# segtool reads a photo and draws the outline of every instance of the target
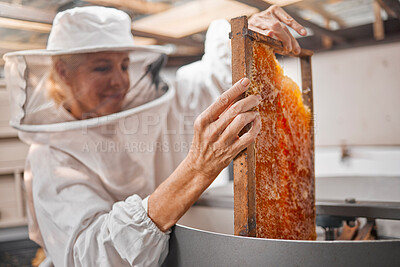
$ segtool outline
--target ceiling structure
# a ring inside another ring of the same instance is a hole
[[[180,65],[200,58],[203,53],[205,33],[210,23],[214,20],[220,18],[228,19],[242,15],[249,16],[274,4],[280,5],[294,18],[308,29],[308,35],[303,38],[292,31],[302,47],[316,51],[321,51],[400,41],[400,0],[266,0],[155,0],[151,1],[139,0],[6,0],[0,0],[0,55],[10,51],[30,49],[45,48],[52,21],[57,12],[77,6],[100,5],[115,7],[125,11],[133,18],[132,29],[137,44],[143,44],[174,45],[176,49],[169,61],[171,65]],[[0,59],[0,65],[5,63]]]

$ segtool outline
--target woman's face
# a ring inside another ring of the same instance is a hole
[[[129,60],[128,52],[98,52],[96,53],[90,53],[81,55],[84,57],[78,66],[73,68],[67,68],[62,72],[58,71],[60,75],[71,90],[71,96],[66,103],[66,107],[77,119],[84,119],[108,115],[122,110],[122,103],[129,88],[129,76],[128,72]]]

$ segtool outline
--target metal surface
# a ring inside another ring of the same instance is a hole
[[[345,201],[317,200],[316,203],[316,215],[327,215],[347,217],[363,217],[377,219],[381,219],[400,220],[400,202],[386,202],[364,201],[357,201],[354,203],[346,203]],[[233,199],[232,195],[226,194],[221,195],[209,194],[205,194],[194,204],[199,206],[214,207],[230,209],[233,209]]]
[[[230,235],[225,235],[199,230],[179,225],[175,225],[170,240],[170,252],[163,266],[172,266],[176,267],[183,266],[277,266],[322,266],[326,267],[335,266],[400,266],[400,258],[397,253],[400,251],[400,240],[354,241],[302,241],[278,240],[258,238],[242,237]]]
[[[316,210],[317,214],[333,215],[338,216],[361,217],[373,218],[378,219],[383,219],[400,220],[400,202],[384,202],[362,201],[358,201],[355,203],[348,203],[337,201],[328,201],[318,200]]]

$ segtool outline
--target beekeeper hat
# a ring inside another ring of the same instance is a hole
[[[38,50],[30,50],[8,53],[4,56],[5,62],[5,78],[10,100],[10,125],[22,131],[59,131],[73,129],[86,125],[93,127],[102,123],[111,121],[135,111],[134,107],[140,108],[148,103],[157,101],[157,97],[165,91],[157,88],[164,88],[165,84],[159,76],[159,72],[166,61],[166,54],[171,51],[168,47],[156,46],[142,46],[134,45],[131,30],[131,19],[125,12],[111,8],[92,6],[71,9],[57,14],[55,18],[46,49]],[[76,121],[67,114],[63,107],[55,104],[52,98],[48,96],[48,91],[46,86],[52,66],[52,57],[56,55],[62,55],[98,52],[104,51],[128,51],[130,60],[129,67],[130,87],[125,97],[122,111],[115,114],[92,119],[96,123],[91,123],[91,119]]]
[[[128,14],[117,9],[97,6],[90,6],[86,7],[79,7],[60,12],[55,16],[46,49],[33,50],[29,50],[7,53],[4,57],[19,55],[56,55],[97,52],[104,51],[124,51],[129,50],[150,51],[167,54],[171,52],[171,48],[159,46],[146,46],[134,45],[134,40],[131,31],[131,20]]]

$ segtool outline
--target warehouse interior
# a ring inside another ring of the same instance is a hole
[[[400,212],[400,8],[400,0],[281,0],[108,0],[1,0],[0,5],[0,266],[30,266],[39,246],[29,240],[23,176],[25,161],[29,146],[19,140],[17,131],[9,126],[10,115],[8,94],[4,77],[4,54],[15,51],[45,48],[54,17],[58,12],[77,7],[97,5],[117,8],[128,13],[132,19],[132,32],[136,45],[162,45],[172,50],[163,73],[167,81],[173,83],[178,68],[201,59],[204,53],[204,43],[207,29],[211,22],[217,19],[229,19],[244,15],[249,16],[277,4],[307,29],[307,36],[301,36],[290,29],[302,48],[314,51],[312,66],[314,113],[316,199],[340,201],[346,200],[397,203],[391,212]],[[207,231],[214,231],[226,234],[233,234],[233,211],[225,208],[209,208],[196,206],[181,219],[181,224]],[[204,195],[212,200],[217,196],[232,198],[232,172],[226,169]],[[377,219],[379,237],[383,239],[400,239],[400,219]],[[296,82],[301,83],[299,61],[292,58],[278,57],[284,70]],[[320,227],[318,233],[322,236],[325,230]]]

